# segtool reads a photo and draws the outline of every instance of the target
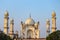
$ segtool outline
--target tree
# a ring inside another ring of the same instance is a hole
[[[11,37],[7,35],[2,32],[0,32],[0,40],[13,40],[10,38]]]
[[[58,30],[50,34],[46,37],[46,40],[60,40],[60,30]]]

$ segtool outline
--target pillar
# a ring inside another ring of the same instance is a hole
[[[4,33],[7,34],[8,34],[8,24],[9,16],[8,18],[9,15],[7,11],[6,11],[4,15]]]

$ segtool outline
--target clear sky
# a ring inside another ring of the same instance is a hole
[[[13,18],[14,20],[15,25],[14,23],[14,28],[15,32],[17,29],[20,33],[20,22],[22,19],[23,23],[29,16],[31,12],[31,14],[32,18],[36,21],[39,21],[40,23],[39,30],[40,28],[40,36],[42,37],[46,37],[46,19],[49,18],[50,20],[51,21],[51,17],[52,11],[55,11],[56,12],[57,22],[57,29],[60,29],[60,0],[7,0],[3,1],[5,0],[0,0],[0,29],[3,30],[3,27],[4,23],[3,25],[4,19],[3,21],[4,17],[4,12],[7,10],[9,13],[9,18]],[[51,23],[51,22],[50,22],[50,23]]]

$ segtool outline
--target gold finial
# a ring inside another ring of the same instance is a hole
[[[52,12],[52,17],[55,17],[56,15],[55,11]]]

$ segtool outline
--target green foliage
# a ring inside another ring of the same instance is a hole
[[[58,30],[50,34],[46,37],[46,40],[60,40],[60,30]]]
[[[1,34],[0,32],[0,40],[13,40],[11,38],[2,32]]]

